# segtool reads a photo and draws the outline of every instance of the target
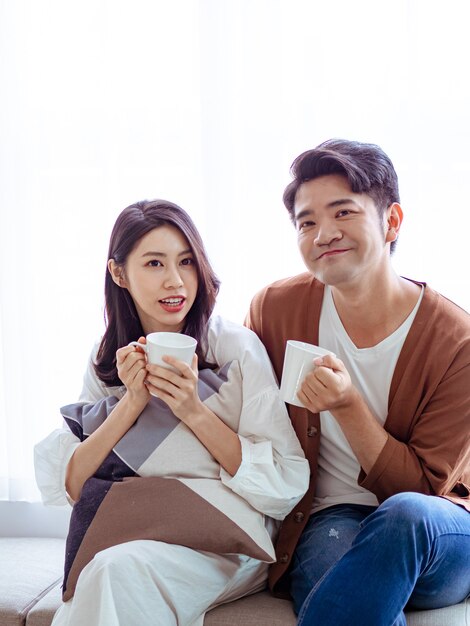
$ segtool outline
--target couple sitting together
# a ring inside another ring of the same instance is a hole
[[[144,626],[200,626],[208,609],[265,588],[291,598],[301,626],[405,626],[404,608],[432,609],[458,603],[470,594],[470,315],[425,284],[396,275],[390,262],[403,220],[396,173],[388,156],[376,145],[332,139],[300,155],[292,164],[293,179],[283,194],[308,272],[271,284],[254,297],[243,328],[212,314],[219,286],[196,227],[186,212],[170,201],[140,201],[120,213],[111,235],[105,287],[107,329],[92,352],[79,401],[61,409],[65,427],[52,433],[35,448],[37,478],[45,503],[73,503],[66,550],[63,601],[54,618],[53,626]],[[318,359],[297,393],[301,406],[285,405],[278,392],[287,339],[318,345],[331,353]],[[168,355],[165,367],[148,362],[143,348],[148,334],[161,331],[184,333],[198,340],[191,365]]]

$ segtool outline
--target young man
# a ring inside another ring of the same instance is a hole
[[[290,416],[311,466],[311,484],[306,496],[282,524],[277,544],[278,561],[271,569],[270,586],[278,592],[289,588],[302,626],[318,625],[405,626],[404,606],[429,609],[461,602],[470,592],[470,316],[426,285],[397,276],[389,259],[403,222],[396,174],[389,157],[376,145],[332,139],[297,157],[292,167],[293,180],[286,188],[283,199],[297,231],[299,248],[309,272],[272,284],[255,296],[246,322],[265,344],[280,380],[286,341],[294,339],[322,346],[336,355],[316,359],[317,368],[307,376],[298,395],[306,409],[289,406]]]

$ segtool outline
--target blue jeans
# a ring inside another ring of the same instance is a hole
[[[298,626],[407,626],[403,608],[428,609],[439,608],[463,601],[470,593],[470,513],[442,498],[414,493],[401,493],[390,498],[377,508],[357,505],[338,505],[312,515],[297,546],[291,569],[291,591],[294,601],[294,607],[299,616]]]

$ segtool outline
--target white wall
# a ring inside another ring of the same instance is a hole
[[[0,537],[66,537],[71,510],[71,507],[47,507],[38,502],[33,503],[27,502],[4,502],[0,501]]]

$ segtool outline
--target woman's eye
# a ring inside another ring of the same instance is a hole
[[[194,259],[189,257],[184,259],[181,262],[181,264],[185,266],[192,265],[194,264]]]
[[[155,259],[148,262],[148,266],[155,267],[163,266],[162,265],[162,263],[158,260]]]

